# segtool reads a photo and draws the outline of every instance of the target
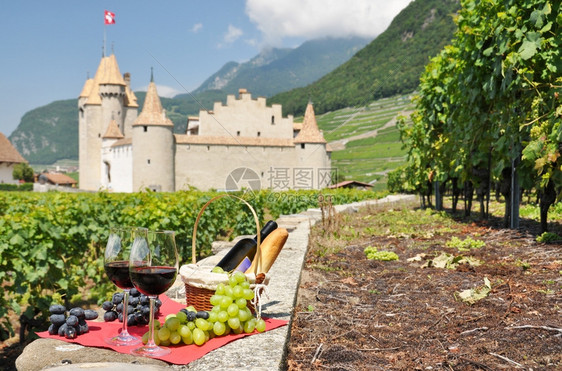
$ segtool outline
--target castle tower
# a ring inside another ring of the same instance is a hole
[[[136,119],[138,105],[134,94],[130,89],[128,82],[122,77],[114,54],[108,57],[102,57],[94,78],[87,80],[78,99],[79,117],[79,150],[80,188],[87,190],[98,190],[102,185],[102,136],[107,130],[111,122],[115,120],[117,126],[123,134],[129,126],[129,132],[132,122]]]
[[[157,191],[171,192],[175,190],[175,138],[173,132],[173,123],[167,118],[156,89],[156,85],[151,75],[151,81],[148,87],[144,104],[142,111],[132,126],[133,138],[133,191],[138,191],[148,188]]]
[[[294,140],[296,155],[296,165],[293,174],[295,188],[306,188],[319,189],[330,185],[330,173],[331,161],[327,149],[327,143],[322,133],[318,128],[312,103],[308,102],[303,121],[302,128]]]

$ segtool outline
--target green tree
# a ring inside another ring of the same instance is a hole
[[[19,163],[14,166],[13,173],[12,172],[13,179],[20,180],[22,180],[29,183],[34,181],[34,172],[32,168],[26,163]]]
[[[483,195],[490,190],[490,180],[501,180],[502,173],[507,174],[515,161],[523,189],[536,189],[541,200],[541,227],[546,230],[546,213],[562,187],[561,155],[562,127],[560,123],[562,104],[559,98],[562,88],[562,39],[560,32],[562,25],[561,1],[533,0],[522,2],[514,0],[463,0],[457,20],[458,29],[452,41],[427,67],[420,81],[420,93],[416,105],[416,111],[412,116],[413,126],[400,128],[403,140],[408,149],[410,166],[418,169],[418,182],[423,182],[429,172],[436,180],[459,177],[476,190],[483,209]]]

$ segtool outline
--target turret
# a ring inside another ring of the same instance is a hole
[[[296,169],[302,169],[304,178],[300,180],[296,178],[294,180],[295,184],[301,188],[320,188],[328,186],[330,183],[331,162],[330,157],[327,151],[327,143],[322,133],[319,129],[316,120],[312,103],[308,102],[303,121],[302,128],[294,140],[297,160]],[[307,168],[310,174],[304,174]],[[298,170],[295,175],[297,178]]]
[[[173,123],[167,118],[151,74],[151,81],[148,88],[142,111],[132,126],[133,138],[133,190],[138,191],[147,188],[157,191],[175,191],[175,140],[173,132]]]
[[[78,100],[79,116],[79,150],[80,188],[87,190],[98,190],[102,185],[102,159],[102,137],[107,130],[110,123],[114,120],[120,132],[127,135],[127,127],[131,127],[132,122],[136,119],[138,105],[135,97],[128,84],[121,74],[114,54],[102,58],[93,79],[88,78],[81,92]]]

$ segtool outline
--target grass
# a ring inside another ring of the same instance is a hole
[[[337,168],[339,174],[343,174],[345,180],[357,180],[374,184],[375,190],[386,190],[386,173],[405,163],[406,159],[406,152],[399,139],[399,131],[395,125],[382,129],[386,124],[407,112],[413,110],[410,94],[377,100],[364,107],[350,107],[316,116],[319,127],[328,142],[345,139],[350,139],[355,136],[378,130],[377,135],[348,141],[344,149],[332,151],[332,166]]]

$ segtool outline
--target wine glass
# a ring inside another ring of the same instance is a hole
[[[178,257],[175,240],[175,232],[171,231],[137,231],[135,241],[131,250],[129,261],[129,272],[132,283],[140,292],[148,296],[150,300],[150,316],[148,340],[147,345],[131,350],[132,354],[151,357],[157,357],[165,355],[171,352],[170,348],[157,346],[154,341],[154,317],[155,299],[170,288],[175,281],[178,269]]]
[[[111,345],[124,346],[135,345],[141,342],[140,338],[129,334],[127,328],[127,320],[129,293],[133,286],[129,276],[129,255],[133,242],[134,237],[133,228],[123,228],[111,227],[104,255],[104,269],[110,280],[119,288],[123,290],[123,324],[121,332],[116,336],[104,340]]]

